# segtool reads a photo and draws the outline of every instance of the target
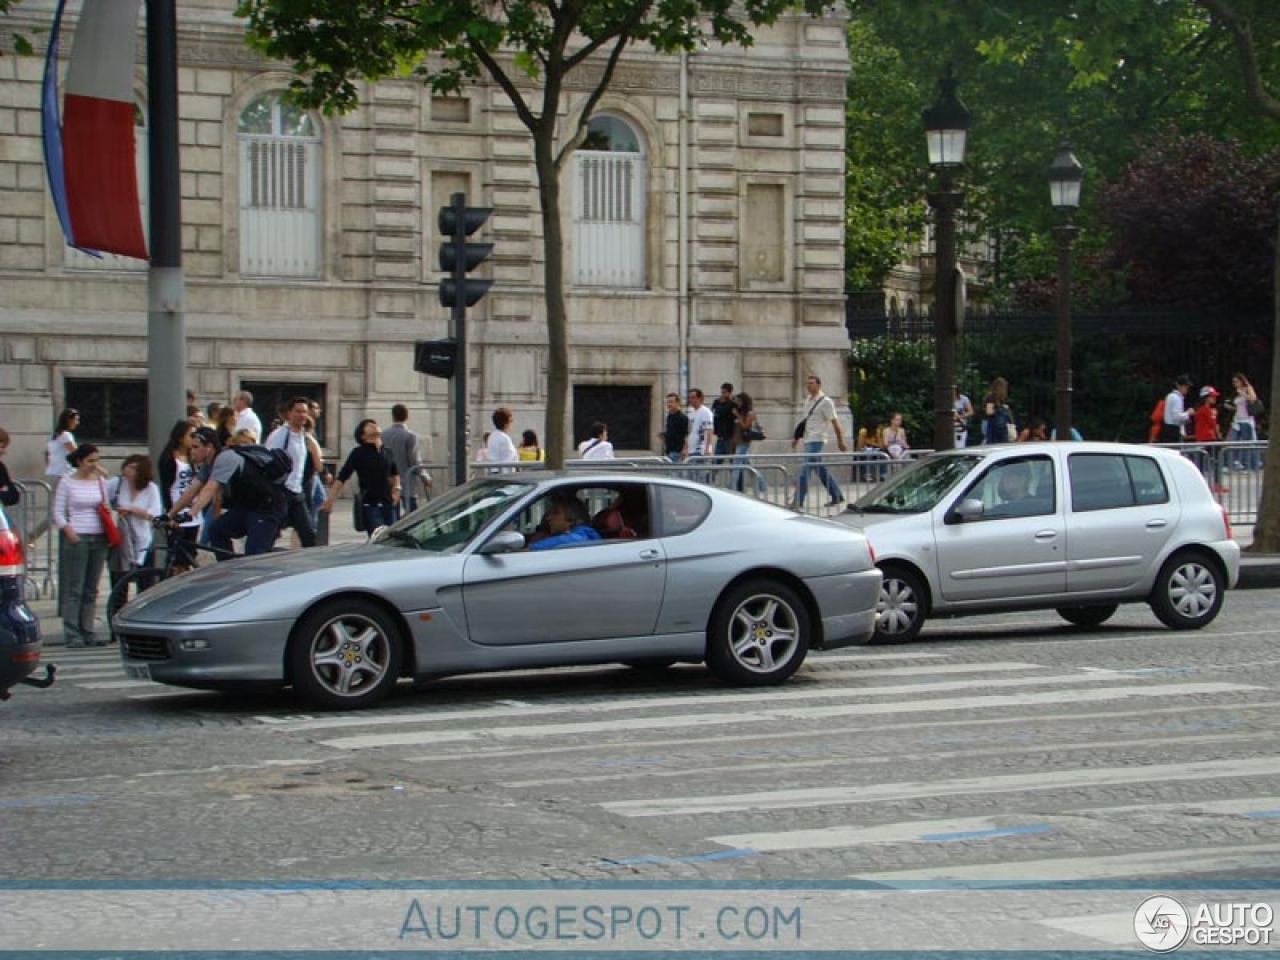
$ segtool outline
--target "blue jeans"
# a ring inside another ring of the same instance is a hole
[[[824,449],[825,441],[819,440],[806,442],[804,446],[805,452],[808,456],[799,476],[797,493],[795,503],[802,507],[807,497],[808,489],[808,478],[810,471],[817,469],[820,482],[824,484],[832,500],[843,500],[843,494],[838,484],[821,461],[819,456]]]
[[[362,513],[364,528],[367,536],[371,536],[380,527],[388,525],[396,521],[396,506],[388,501],[384,503],[362,503]]]
[[[1228,435],[1229,441],[1256,441],[1256,426],[1252,423],[1233,422]],[[1235,458],[1234,463],[1239,463],[1243,469],[1259,469],[1261,465],[1260,460],[1259,450],[1255,448],[1243,450],[1231,450]]]
[[[230,558],[233,549],[232,540],[245,537],[244,555],[262,554],[271,550],[279,532],[283,516],[275,512],[250,510],[244,507],[232,505],[213,522],[210,532],[210,544],[218,553],[218,561]]]
[[[735,450],[734,463],[740,465],[750,464],[748,455],[750,448],[750,443],[739,443]],[[734,471],[734,488],[739,492],[744,492],[745,480],[747,472],[742,469]],[[755,477],[757,493],[763,494],[766,487],[764,477],[756,473]]]

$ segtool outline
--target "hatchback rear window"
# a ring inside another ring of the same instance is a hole
[[[1157,463],[1150,457],[1116,454],[1072,454],[1069,459],[1069,472],[1071,483],[1072,509],[1077,512],[1128,507],[1168,502],[1168,488]]]

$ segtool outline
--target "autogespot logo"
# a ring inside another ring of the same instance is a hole
[[[1143,901],[1136,910],[1133,923],[1134,932],[1140,943],[1149,950],[1162,953],[1174,950],[1181,946],[1187,938],[1190,927],[1190,917],[1184,906],[1177,899],[1167,896],[1160,895],[1150,897]]]

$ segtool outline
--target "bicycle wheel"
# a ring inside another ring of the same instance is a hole
[[[149,587],[163,579],[165,575],[161,568],[145,567],[130,571],[112,587],[107,604],[107,619],[111,641],[116,642],[114,623],[116,614],[132,599]]]

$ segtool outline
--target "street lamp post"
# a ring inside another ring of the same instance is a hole
[[[933,446],[939,450],[952,449],[955,444],[955,411],[953,389],[955,383],[958,327],[957,319],[955,213],[964,201],[964,193],[955,189],[954,176],[964,162],[967,132],[973,116],[956,95],[957,81],[949,64],[941,82],[939,96],[923,113],[930,167],[938,177],[938,189],[928,194],[928,203],[935,212],[935,298],[934,313],[935,357]]]
[[[1059,441],[1071,440],[1073,390],[1071,304],[1071,256],[1073,243],[1078,232],[1071,219],[1072,212],[1079,206],[1083,169],[1064,140],[1049,169],[1052,206],[1062,214],[1062,222],[1053,228],[1057,249],[1056,370],[1055,385],[1055,434]]]

